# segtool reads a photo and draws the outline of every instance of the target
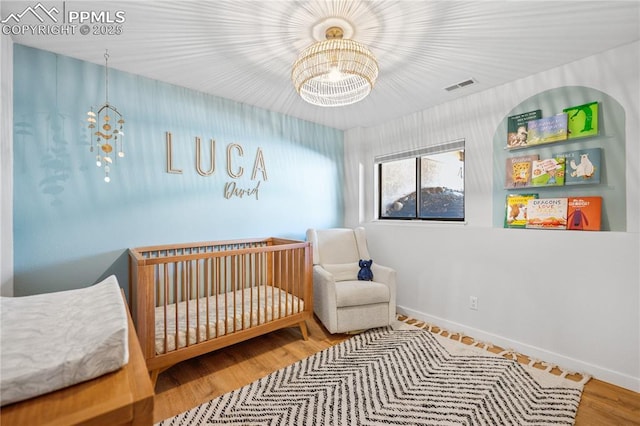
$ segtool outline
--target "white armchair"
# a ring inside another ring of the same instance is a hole
[[[355,229],[339,228],[321,230],[307,229],[306,238],[312,243],[313,255],[313,278],[314,312],[330,333],[341,333],[391,325],[396,320],[396,270],[378,264],[369,254],[366,242],[365,229],[361,227]],[[373,259],[371,269],[373,273],[373,281],[361,281],[357,279],[360,259]]]

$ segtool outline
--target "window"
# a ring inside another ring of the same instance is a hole
[[[464,139],[418,150],[376,157],[375,161],[378,166],[378,218],[383,219],[410,219],[460,221],[464,221]]]

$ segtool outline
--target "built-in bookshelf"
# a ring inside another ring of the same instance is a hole
[[[625,115],[619,103],[604,93],[590,88],[573,86],[553,89],[534,96],[515,107],[503,120],[494,135],[493,212],[493,227],[580,230],[626,231]]]

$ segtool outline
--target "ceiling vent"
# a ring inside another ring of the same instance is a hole
[[[468,86],[477,83],[473,78],[471,78],[452,85],[445,88],[446,91],[451,91]]]

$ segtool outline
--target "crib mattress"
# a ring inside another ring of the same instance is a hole
[[[128,331],[127,314],[116,277],[111,276],[101,282],[87,288],[23,297],[0,297],[1,322],[0,331],[0,352],[2,361],[0,375],[0,406],[37,396],[95,378],[118,369],[128,362]]]
[[[232,292],[191,300],[188,304],[184,301],[177,304],[167,305],[165,314],[165,306],[160,306],[155,309],[155,346],[156,354],[161,354],[187,346],[187,337],[189,345],[193,344],[252,327],[304,311],[304,304],[303,300],[276,287],[262,285]],[[176,335],[176,322],[179,330]],[[178,312],[176,321],[176,306]],[[166,339],[165,336],[165,322],[166,324]],[[189,322],[187,329],[187,317]]]

